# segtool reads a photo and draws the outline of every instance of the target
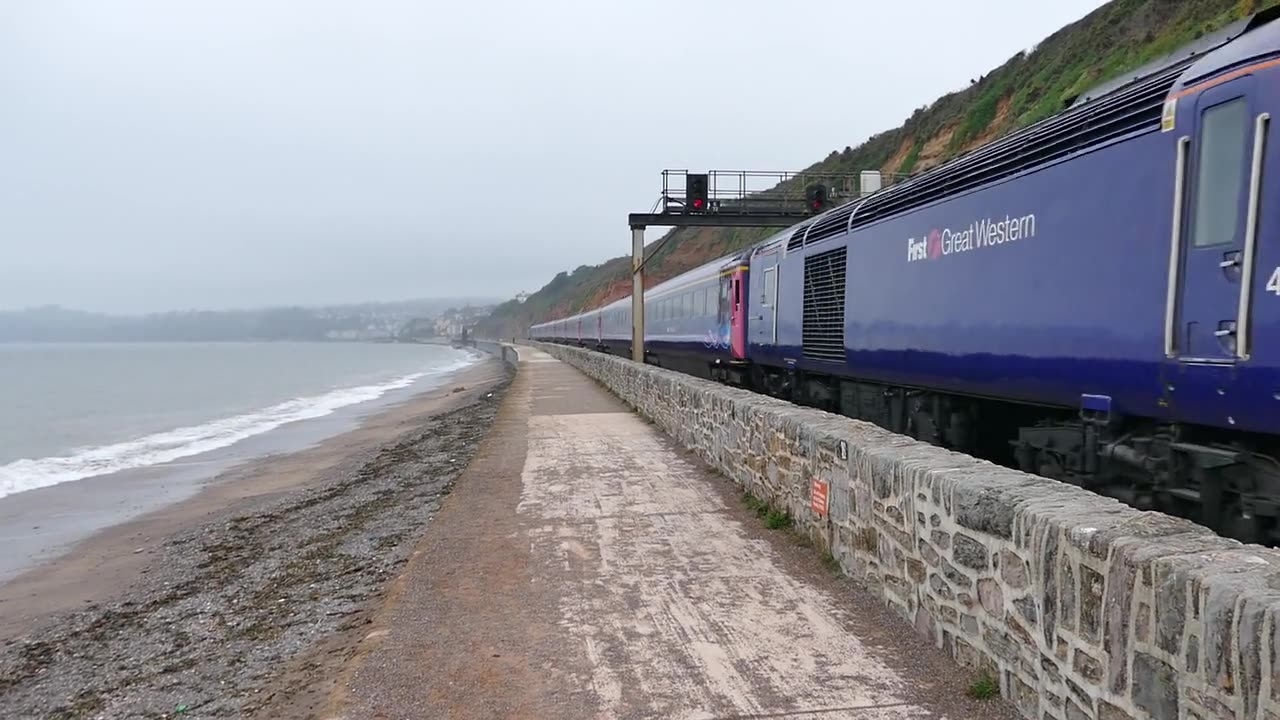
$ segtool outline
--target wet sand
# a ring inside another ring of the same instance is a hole
[[[284,675],[316,671],[324,663],[290,664],[345,633],[357,632],[456,477],[486,432],[509,374],[500,361],[490,358],[460,372],[442,386],[368,418],[361,426],[300,452],[249,462],[222,474],[195,495],[100,532],[63,555],[0,585],[0,717],[160,715],[185,705],[182,714],[196,717],[249,716],[275,695],[268,682]],[[0,535],[21,531],[15,520],[0,523]],[[135,479],[144,489],[149,480],[144,472]]]

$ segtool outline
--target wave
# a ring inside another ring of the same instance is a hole
[[[292,399],[260,410],[153,434],[125,442],[95,447],[79,448],[64,456],[17,460],[0,467],[0,498],[15,493],[97,476],[164,463],[226,447],[293,422],[326,416],[344,407],[374,400],[392,391],[406,388],[423,379],[452,373],[475,362],[475,356],[470,355],[453,363],[424,372],[408,374],[382,383],[338,389],[319,395]]]

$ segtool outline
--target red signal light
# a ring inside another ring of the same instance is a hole
[[[708,184],[708,175],[704,173],[691,173],[686,176],[686,206],[689,211],[702,213],[706,211],[709,199]]]

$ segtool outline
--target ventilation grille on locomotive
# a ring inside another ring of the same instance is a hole
[[[858,202],[850,202],[844,206],[836,209],[817,220],[812,228],[805,238],[804,244],[807,246],[826,239],[846,233],[849,218],[858,206]]]
[[[787,252],[800,248],[804,243],[804,239],[805,233],[811,222],[807,222],[797,227],[790,237],[787,246]]]
[[[810,359],[841,362],[845,360],[844,310],[847,255],[847,248],[842,247],[831,251],[815,254],[805,258],[802,335],[803,356]]]

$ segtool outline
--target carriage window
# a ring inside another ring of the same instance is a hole
[[[764,307],[771,307],[774,303],[776,296],[777,273],[776,268],[771,268],[763,272],[762,293],[761,305]]]
[[[1199,155],[1195,189],[1193,243],[1194,247],[1204,247],[1231,242],[1235,239],[1238,230],[1240,199],[1243,191],[1248,135],[1248,106],[1245,98],[1239,98],[1210,108],[1203,113],[1201,122]]]
[[[687,319],[694,316],[693,307],[693,295],[691,292],[683,295],[682,298],[682,317]]]

